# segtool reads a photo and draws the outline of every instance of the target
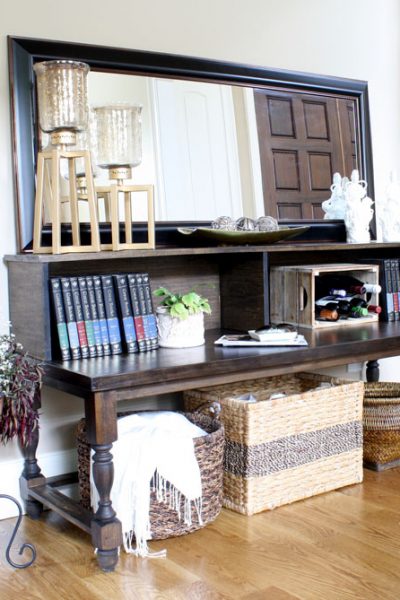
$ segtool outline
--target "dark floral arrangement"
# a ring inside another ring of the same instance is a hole
[[[22,446],[26,446],[31,440],[33,432],[38,428],[39,415],[36,402],[39,398],[42,380],[42,368],[23,353],[23,347],[17,343],[14,334],[2,334],[0,338],[0,441],[5,444],[16,437]]]

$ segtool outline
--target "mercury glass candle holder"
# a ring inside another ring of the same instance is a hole
[[[75,144],[75,132],[83,131],[88,125],[87,75],[90,67],[85,63],[70,61],[60,61],[56,60],[37,63],[33,67],[36,74],[37,82],[39,117],[39,123],[42,130],[52,134],[52,144]]]
[[[142,159],[142,150],[141,105],[121,104],[114,104],[94,108],[97,136],[97,157],[98,165],[102,168],[109,169],[109,179],[125,180],[131,178],[131,168],[140,164]]]
[[[34,65],[37,81],[39,123],[42,131],[50,134],[51,146],[38,152],[35,204],[33,246],[33,253],[51,253],[100,251],[100,238],[90,153],[84,134],[88,124],[87,77],[89,70],[88,64],[72,61],[47,61]],[[87,200],[88,206],[90,229],[90,244],[81,244],[81,224],[78,201],[82,199]],[[63,203],[69,210],[68,220],[71,224],[72,244],[64,241],[61,234],[63,220],[62,209]],[[43,227],[47,213],[51,226],[52,240],[52,247],[44,246],[42,242]],[[68,173],[68,185],[63,185],[66,181],[62,176]],[[87,147],[76,148],[77,142]]]
[[[155,240],[153,185],[147,184],[140,185],[127,183],[132,176],[132,168],[140,164],[142,159],[142,135],[141,118],[142,106],[137,104],[117,103],[94,108],[97,139],[97,165],[104,169],[108,169],[109,184],[105,186],[96,186],[97,199],[103,199],[106,215],[110,214],[111,228],[111,244],[102,244],[102,249],[113,250],[155,248]],[[137,213],[137,202],[142,202],[142,195],[145,195],[147,212],[147,242],[136,242],[132,231],[133,223]]]

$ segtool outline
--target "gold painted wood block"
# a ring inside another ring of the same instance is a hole
[[[97,215],[96,203],[90,156],[89,151],[67,151],[56,148],[50,151],[40,152],[38,158],[34,221],[33,253],[59,254],[74,252],[100,252],[100,238]],[[78,204],[76,167],[77,159],[83,159],[85,171],[91,240],[90,244],[82,246],[80,236],[80,224]],[[72,238],[72,244],[63,246],[61,238],[61,206],[63,202],[68,202],[70,206]],[[61,170],[61,159],[67,159],[68,163],[69,185],[69,191],[67,199],[62,197],[60,188]],[[46,208],[49,215],[52,232],[52,246],[42,246],[42,232],[45,221]]]
[[[96,187],[97,205],[99,210],[99,202],[100,198],[104,198],[104,207],[106,218],[109,216],[111,223],[111,233],[112,239],[110,244],[101,244],[101,249],[117,251],[131,249],[155,249],[155,243],[154,196],[154,185],[122,185],[116,184],[114,185]],[[134,211],[135,202],[134,195],[143,191],[146,195],[147,223],[147,242],[135,242],[132,233],[132,227],[135,222],[135,214]],[[125,241],[121,243],[121,237],[120,224],[124,222],[125,237]],[[123,220],[121,222],[120,211],[121,203],[122,205]],[[123,197],[123,203],[120,202]]]

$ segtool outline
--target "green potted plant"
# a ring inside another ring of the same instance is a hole
[[[22,346],[18,344],[13,334],[2,334],[0,338],[0,441],[5,444],[16,437],[22,446],[28,445],[32,438],[32,434],[38,426],[38,417],[37,400],[40,393],[42,378],[42,369],[24,353]]]
[[[154,295],[161,299],[161,302],[157,309],[157,315],[159,334],[159,345],[163,347],[177,348],[181,348],[197,346],[204,344],[204,314],[211,314],[211,308],[207,299],[203,297],[193,290],[186,293],[179,293],[171,292],[164,287],[161,287],[154,291]]]

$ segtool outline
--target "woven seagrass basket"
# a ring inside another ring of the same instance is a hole
[[[184,392],[185,410],[196,410],[199,406],[216,401],[221,405],[221,419],[225,427],[224,488],[223,505],[240,513],[249,515],[344,486],[362,481],[362,416],[363,382],[345,382],[326,376],[300,373],[212,387]],[[257,402],[249,402],[239,399],[250,395],[256,398]]]
[[[169,507],[167,503],[157,502],[155,490],[151,490],[150,507],[150,523],[152,539],[163,539],[183,535],[197,530],[215,520],[222,508],[223,469],[224,443],[224,428],[220,421],[203,414],[184,414],[189,420],[207,432],[207,435],[193,439],[195,454],[200,469],[202,488],[202,526],[195,517],[190,526],[186,525],[183,519],[179,520],[177,512]],[[77,433],[78,469],[80,503],[86,508],[90,509],[90,446],[86,437],[86,425],[83,418],[78,425]],[[182,498],[181,514],[183,514],[183,500]],[[131,413],[124,413],[123,417]]]
[[[400,383],[392,382],[365,383],[364,412],[363,420],[364,430],[364,465],[375,470],[383,470],[400,465]]]

